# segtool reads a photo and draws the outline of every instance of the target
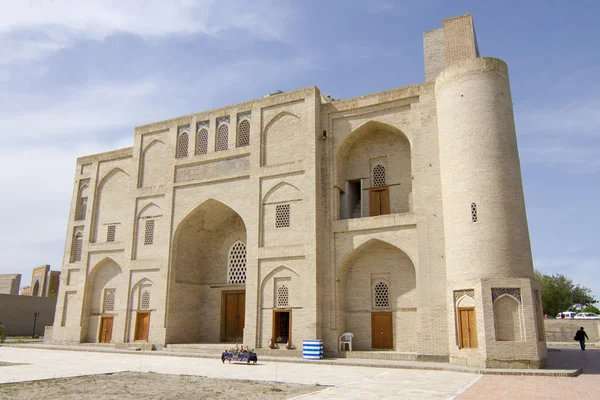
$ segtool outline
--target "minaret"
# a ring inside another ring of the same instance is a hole
[[[433,61],[437,68],[429,68],[428,77],[435,82],[445,240],[447,279],[450,361],[482,367],[539,367],[545,364],[546,354],[539,285],[533,279],[533,267],[507,65],[497,58],[479,57],[472,18],[468,15],[445,20],[442,32],[434,34],[443,42],[444,57]]]

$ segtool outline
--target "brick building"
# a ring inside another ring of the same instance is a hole
[[[471,15],[444,20],[443,27],[424,34],[426,82],[350,99],[335,100],[310,87],[134,128],[134,147],[79,158],[77,162],[61,283],[53,331],[54,342],[124,342],[148,341],[158,346],[186,343],[240,343],[261,349],[272,340],[301,346],[303,339],[323,339],[326,350],[336,351],[340,334],[352,331],[354,350],[433,355],[458,364],[482,366],[543,367],[546,353],[538,285],[534,279],[507,67],[500,59],[480,57]]]

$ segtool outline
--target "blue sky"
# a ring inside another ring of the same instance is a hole
[[[509,64],[528,216],[535,267],[546,273],[562,273],[587,286],[600,298],[600,257],[598,200],[600,189],[600,42],[597,27],[600,2],[516,1],[493,2],[471,1],[247,1],[135,0],[124,1],[0,0],[0,172],[2,227],[0,231],[0,273],[21,273],[27,285],[33,266],[49,263],[55,270],[61,267],[76,157],[132,145],[135,126],[256,98],[278,89],[290,90],[313,85],[338,99],[424,82],[422,32],[440,27],[442,19],[472,12],[482,55],[501,58]]]

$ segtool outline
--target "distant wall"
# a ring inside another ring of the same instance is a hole
[[[53,323],[57,298],[55,297],[40,297],[0,294],[0,321],[6,327],[6,336],[23,336],[32,335],[34,318],[32,313],[37,310],[40,314],[37,319],[36,328],[36,334],[40,335],[44,334],[45,325],[50,325]]]
[[[544,322],[547,342],[574,342],[573,338],[577,330],[582,326],[589,337],[589,341],[594,342],[600,342],[600,320],[585,320],[563,319],[545,319]]]
[[[0,274],[0,294],[19,295],[19,289],[21,281],[21,274]]]

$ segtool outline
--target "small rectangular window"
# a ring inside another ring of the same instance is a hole
[[[154,229],[155,225],[155,221],[153,220],[146,220],[145,225],[144,245],[152,245],[153,243]]]
[[[113,242],[115,241],[116,229],[116,225],[108,225],[107,230],[107,237],[106,241],[109,242]]]
[[[290,204],[283,204],[281,205],[277,205],[276,208],[276,212],[275,227],[278,228],[289,227],[290,225]]]

